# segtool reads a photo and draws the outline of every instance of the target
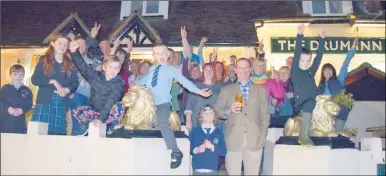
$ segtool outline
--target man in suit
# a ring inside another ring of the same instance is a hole
[[[228,151],[226,158],[226,164],[228,175],[241,175],[241,170],[242,162],[244,165],[244,175],[258,175],[260,166],[263,148],[268,130],[270,119],[269,106],[266,91],[262,86],[254,84],[249,78],[252,70],[251,64],[247,58],[240,58],[236,63],[235,73],[236,72],[238,81],[225,87],[221,91],[216,108],[220,117],[227,117],[227,123],[225,131],[225,141]],[[237,93],[241,93],[243,97],[243,104],[236,102],[235,97]]]

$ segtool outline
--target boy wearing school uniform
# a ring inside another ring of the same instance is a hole
[[[148,75],[146,87],[148,87],[152,94],[156,107],[156,118],[158,127],[164,139],[168,149],[172,149],[171,159],[171,163],[170,167],[174,169],[180,166],[183,155],[179,149],[173,132],[171,129],[169,122],[170,109],[171,105],[171,93],[170,95],[173,80],[176,80],[191,92],[198,94],[202,96],[207,97],[211,95],[211,91],[207,89],[203,89],[201,90],[198,88],[190,81],[186,78],[174,67],[167,64],[169,53],[166,45],[158,44],[152,48],[153,56],[157,64],[152,66]]]

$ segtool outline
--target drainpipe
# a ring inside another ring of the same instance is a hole
[[[257,59],[259,57],[258,48],[260,44],[259,42],[260,42],[258,34],[257,29],[263,27],[264,25],[264,21],[262,20],[256,20],[255,23],[258,21],[260,22],[260,25],[257,25],[255,28],[257,38],[256,47],[254,47],[255,52],[256,56]]]

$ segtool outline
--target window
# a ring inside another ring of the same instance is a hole
[[[145,1],[144,4],[146,4],[145,7],[146,11],[145,9],[146,14],[159,13],[159,1]]]
[[[125,17],[129,16],[131,13],[136,11],[142,15],[143,16],[163,16],[165,20],[166,19],[168,18],[168,9],[169,1],[122,1],[121,4],[121,13],[120,18],[121,20]]]
[[[303,1],[303,11],[304,13],[308,13],[314,16],[344,16],[349,14],[353,12],[352,1],[338,1],[334,0],[324,1],[318,1],[314,0],[316,1]]]

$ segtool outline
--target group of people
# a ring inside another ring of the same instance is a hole
[[[257,175],[261,164],[263,149],[269,126],[283,126],[287,119],[299,114],[302,120],[299,142],[304,145],[313,145],[308,133],[315,104],[315,96],[322,94],[336,96],[344,87],[344,82],[350,61],[354,55],[358,42],[356,38],[337,76],[334,66],[328,63],[323,65],[319,87],[315,83],[315,75],[321,62],[324,50],[324,31],[320,33],[319,47],[313,62],[310,50],[302,47],[304,26],[299,24],[294,56],[287,58],[286,64],[277,71],[272,68],[267,72],[263,42],[259,47],[258,58],[239,58],[230,55],[230,65],[217,60],[217,48],[209,56],[209,62],[205,63],[202,50],[208,38],[202,38],[197,54],[193,54],[193,47],[188,44],[186,26],[181,27],[183,51],[175,51],[162,44],[157,44],[152,48],[154,63],[145,61],[141,63],[129,59],[133,43],[129,43],[127,49],[120,48],[120,43],[117,39],[112,49],[107,41],[97,42],[96,37],[101,25],[95,24],[91,31],[91,35],[86,38],[58,34],[50,40],[48,51],[40,59],[31,78],[32,84],[39,87],[31,121],[48,122],[50,135],[66,135],[66,114],[68,109],[73,121],[72,135],[86,135],[90,121],[96,127],[105,122],[108,126],[107,134],[111,134],[115,125],[119,124],[125,112],[125,108],[120,101],[125,93],[130,91],[130,86],[146,86],[152,94],[156,109],[156,124],[162,134],[168,149],[172,150],[170,167],[174,169],[180,166],[183,154],[179,149],[173,132],[170,127],[169,116],[171,111],[178,112],[189,132],[193,171],[194,175],[212,175],[217,173],[222,159],[224,157],[228,175],[240,175],[242,166],[246,175]],[[22,84],[25,73],[23,66],[16,64],[9,69],[11,82],[1,88],[1,132],[10,133],[26,133],[25,113],[32,108],[32,93],[29,88]],[[337,131],[343,131],[349,110],[342,108],[335,122]],[[242,101],[236,100],[236,96],[241,96]]]

